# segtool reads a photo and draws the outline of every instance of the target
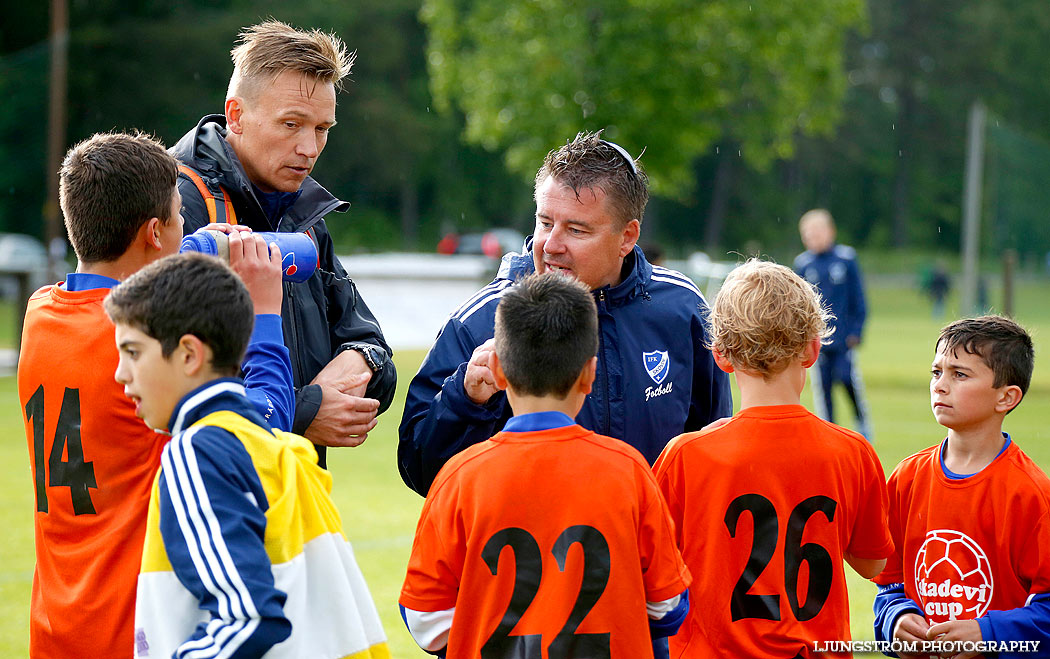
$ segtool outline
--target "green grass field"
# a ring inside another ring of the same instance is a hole
[[[416,647],[401,622],[396,603],[422,499],[402,485],[396,466],[396,434],[406,388],[424,353],[420,351],[403,351],[396,356],[400,379],[397,399],[363,447],[331,451],[329,461],[335,480],[334,492],[348,532],[383,619],[394,658],[427,657]],[[876,431],[876,447],[888,474],[900,459],[943,438],[943,429],[935,423],[929,408],[928,377],[934,339],[942,323],[930,317],[928,306],[913,289],[873,285],[869,288],[871,317],[860,356]],[[26,657],[28,644],[28,610],[33,568],[33,489],[14,378],[0,376],[0,431],[6,439],[0,446],[0,562],[0,657]],[[1044,414],[1050,399],[1050,364],[1046,361],[1050,338],[1050,282],[1020,286],[1016,317],[1034,333],[1038,363],[1032,386],[1021,407],[1007,418],[1006,428],[1020,445],[1044,470],[1050,468],[1050,435]],[[870,606],[875,587],[846,570],[850,577],[852,627],[855,639],[872,638]],[[847,404],[841,399],[837,409],[848,412]],[[809,406],[812,399],[807,391],[802,401]]]

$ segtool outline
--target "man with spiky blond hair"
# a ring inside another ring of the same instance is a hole
[[[378,324],[336,256],[324,217],[333,211],[345,212],[350,204],[334,197],[310,176],[335,123],[336,96],[356,57],[337,36],[317,30],[302,30],[272,19],[244,29],[231,53],[234,66],[223,114],[207,115],[171,150],[182,163],[179,180],[186,234],[216,220],[244,224],[261,231],[306,232],[318,246],[319,268],[305,283],[284,283],[283,330],[290,351],[296,390],[296,408],[292,430],[307,437],[317,445],[320,464],[326,464],[326,446],[356,446],[362,442],[392,399],[397,379],[391,353]]]

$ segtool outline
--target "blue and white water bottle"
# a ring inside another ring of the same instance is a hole
[[[282,254],[283,280],[300,283],[306,281],[320,264],[316,246],[311,238],[305,233],[277,232],[252,232],[252,235],[263,237],[268,245],[276,243]],[[204,230],[185,236],[180,245],[180,252],[197,252],[214,255],[229,263],[229,238],[225,233],[213,230]]]

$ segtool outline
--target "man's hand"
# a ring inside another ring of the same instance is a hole
[[[983,640],[979,624],[976,620],[954,620],[929,626],[926,636],[927,640],[938,640],[944,642],[959,643],[969,641],[975,642]],[[955,653],[947,652],[941,654],[942,659],[968,659],[978,656],[978,652],[965,652]]]
[[[860,337],[856,335],[850,335],[846,337],[846,344],[848,348],[854,348],[860,345],[861,341]]]
[[[280,315],[283,297],[282,280],[282,257],[279,247],[275,244],[267,245],[263,238],[249,232],[235,231],[229,233],[229,265],[241,277],[249,292],[256,314],[273,314]]]
[[[491,357],[495,351],[495,344],[494,339],[489,339],[474,350],[468,363],[464,379],[464,389],[467,396],[475,403],[481,405],[487,403],[489,399],[501,389],[496,384],[491,368]]]
[[[317,414],[304,435],[316,444],[327,446],[358,446],[364,442],[369,431],[376,426],[379,400],[363,397],[372,372],[362,356],[354,350],[345,350],[335,357],[310,383],[320,385],[322,392],[322,402]]]
[[[927,633],[930,627],[926,620],[921,616],[915,613],[905,613],[898,618],[893,630],[893,639],[911,643],[917,643],[919,647],[927,640]],[[916,653],[899,653],[899,657],[906,658],[910,657],[919,658],[924,658],[929,656],[928,654]]]

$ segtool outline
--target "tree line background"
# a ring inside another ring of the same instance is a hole
[[[398,0],[334,3],[324,0],[261,3],[238,0],[69,0],[68,144],[100,131],[139,128],[172,145],[205,114],[221,112],[231,68],[229,51],[240,28],[271,16],[299,26],[335,31],[358,53],[352,76],[339,98],[338,121],[314,174],[336,195],[353,203],[349,214],[329,224],[342,251],[432,250],[443,233],[510,227],[529,233],[533,223],[532,178],[544,153],[581,130],[600,130],[643,160],[656,192],[643,222],[643,242],[660,243],[671,257],[703,249],[716,260],[731,252],[761,252],[785,260],[799,250],[796,219],[811,206],[827,206],[838,221],[841,240],[869,250],[911,248],[930,254],[954,254],[959,246],[967,111],[978,98],[990,108],[983,241],[991,251],[1016,248],[1025,264],[1041,267],[1050,245],[1050,94],[1043,48],[1050,30],[1050,5],[1043,0],[524,0]],[[44,237],[43,211],[47,197],[48,2],[9,4],[0,31],[0,228]]]

